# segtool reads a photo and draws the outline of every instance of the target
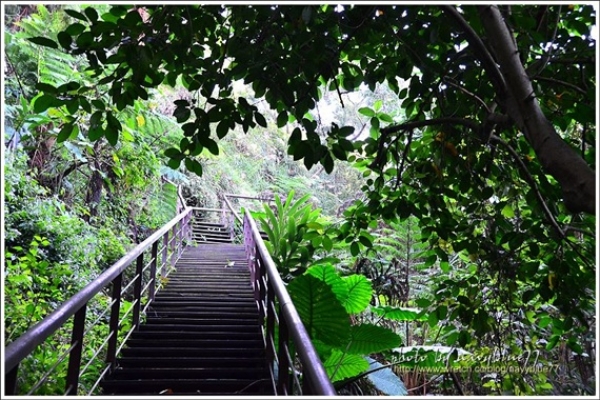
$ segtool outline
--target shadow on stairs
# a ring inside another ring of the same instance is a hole
[[[116,367],[101,383],[105,395],[273,395],[273,388],[267,367],[263,340],[258,311],[251,285],[244,246],[221,243],[207,243],[185,249],[176,266],[176,271],[169,275],[165,288],[156,293],[155,300],[148,309],[146,319],[127,341],[116,363]]]

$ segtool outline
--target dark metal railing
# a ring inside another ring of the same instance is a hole
[[[190,224],[193,213],[192,209],[186,207],[184,211],[133,249],[57,309],[7,346],[4,353],[5,395],[26,394],[37,394],[47,385],[64,385],[64,392],[49,394],[47,389],[43,394],[88,395],[93,394],[102,378],[114,368],[116,358],[127,339],[139,325],[148,307],[154,299],[157,288],[168,274],[168,265],[174,266],[191,234]],[[64,349],[55,362],[45,371],[34,371],[37,376],[42,375],[35,383],[30,382],[32,377],[27,375],[26,388],[19,390],[19,381],[25,382],[25,375],[33,371],[20,371],[20,366],[27,357],[37,357],[36,353],[46,342],[52,342],[54,348]],[[88,343],[87,338],[96,336],[87,333],[106,332],[106,337],[99,343]],[[64,338],[65,329],[70,341]],[[87,312],[94,307],[94,313]]]
[[[333,395],[337,394],[314,348],[307,332],[279,274],[278,270],[265,245],[255,222],[247,209],[244,216],[244,230],[245,246],[249,261],[249,266],[256,299],[263,325],[267,359],[276,395]]]

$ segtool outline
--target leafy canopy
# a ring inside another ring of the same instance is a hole
[[[424,240],[440,245],[428,259],[429,264],[448,262],[448,249],[468,254],[478,271],[498,276],[512,293],[520,293],[517,281],[529,287],[523,302],[550,301],[571,315],[584,319],[584,311],[593,308],[594,276],[595,178],[595,40],[589,35],[596,15],[591,5],[495,6],[343,6],[153,6],[129,8],[118,4],[101,16],[92,6],[81,12],[65,11],[75,20],[56,40],[33,38],[33,42],[87,58],[89,73],[102,85],[109,85],[110,102],[120,111],[149,96],[149,90],[161,84],[177,85],[179,78],[187,90],[206,98],[206,107],[191,99],[176,100],[174,116],[182,126],[184,138],[164,153],[173,169],[183,162],[188,170],[202,173],[198,157],[204,150],[218,154],[217,141],[238,125],[246,132],[252,127],[291,126],[287,153],[310,168],[318,163],[331,172],[337,159],[355,162],[367,179],[363,188],[367,199],[350,211],[341,238],[354,235],[355,254],[363,231],[373,219],[404,219],[411,215],[418,217]],[[325,90],[336,91],[343,106],[348,92],[386,83],[402,102],[402,109],[393,114],[380,112],[381,104],[359,108],[369,130],[358,135],[354,126],[326,125],[308,116]],[[121,138],[122,126],[105,100],[91,98],[89,88],[72,81],[58,87],[44,83],[37,87],[43,92],[35,103],[36,112],[52,107],[90,109],[92,125],[88,134],[94,141],[104,137],[113,144]],[[233,84],[240,80],[253,88],[254,96],[233,96]],[[277,115],[274,121],[267,120],[255,103],[263,100]],[[474,310],[464,320],[473,320]]]

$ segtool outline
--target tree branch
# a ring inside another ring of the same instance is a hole
[[[479,128],[479,123],[473,120],[469,119],[453,117],[442,117],[440,118],[421,121],[413,121],[398,125],[391,126],[384,128],[380,129],[380,132],[385,135],[396,133],[402,131],[410,130],[427,126],[449,124],[462,125],[467,127],[477,132]]]
[[[502,97],[508,90],[506,82],[490,52],[479,36],[468,23],[453,5],[442,5],[441,7],[447,15],[451,17],[458,25],[462,30],[466,36],[468,43],[472,47],[474,55],[480,60],[485,70],[490,76],[491,81],[495,88],[497,93]]]
[[[489,115],[493,112],[491,110],[483,100],[479,97],[458,84],[454,82],[452,78],[447,77],[443,79],[443,82],[448,84],[452,86],[478,101],[480,103],[481,103],[486,110]]]
[[[587,95],[587,92],[583,89],[571,83],[552,78],[550,78],[539,76],[535,76],[532,80],[544,81],[567,87],[572,89],[583,95]]]
[[[518,49],[514,46],[511,35],[497,6],[478,6],[483,26],[487,33],[492,47],[498,56],[498,62],[508,85],[508,90],[502,100],[506,101],[509,116],[513,119],[535,151],[545,172],[553,176],[559,183],[561,187],[565,205],[572,213],[583,212],[595,214],[596,202],[596,174],[583,158],[562,139],[553,126],[543,113],[535,96],[532,84],[519,57]]]
[[[562,240],[565,236],[565,234],[558,224],[558,223],[549,209],[543,197],[540,192],[534,179],[524,163],[515,149],[496,135],[491,135],[490,141],[502,145],[513,157],[519,166],[525,176],[525,179],[533,190],[542,208],[542,209],[548,220],[559,235]]]

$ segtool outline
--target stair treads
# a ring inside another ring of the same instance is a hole
[[[131,335],[130,339],[151,340],[159,340],[186,339],[184,340],[197,339],[203,340],[206,339],[220,339],[227,337],[237,339],[253,339],[251,340],[262,339],[259,332],[238,332],[234,334],[228,331],[202,331],[198,332],[190,331],[179,331],[157,330],[155,331],[136,331]]]
[[[218,231],[222,228],[216,226],[211,228],[199,228],[194,236],[214,242],[185,248],[172,273],[164,281],[164,287],[157,291],[139,328],[128,338],[116,361],[115,368],[101,383],[103,394],[151,396],[156,395],[270,395],[274,393],[267,362],[261,322],[250,277],[244,246],[232,244],[230,239]],[[215,243],[221,239],[228,243]]]
[[[161,393],[175,396],[180,392],[190,392],[199,395],[206,391],[217,393],[228,393],[235,394],[242,393],[246,391],[256,393],[271,386],[269,380],[265,378],[260,380],[252,379],[205,379],[201,380],[195,379],[162,379],[140,380],[135,379],[127,380],[106,380],[103,384],[105,391],[111,392],[118,388],[118,394],[130,394],[139,392],[159,394]]]
[[[121,350],[121,355],[123,358],[128,357],[234,357],[238,356],[249,357],[264,357],[265,353],[264,348],[248,348],[241,351],[240,348],[222,348],[168,347],[159,348],[151,346],[145,347],[126,347]]]
[[[246,357],[240,356],[238,351],[238,354],[232,357],[158,357],[154,356],[144,357],[129,357],[117,359],[117,365],[124,368],[135,367],[142,365],[159,365],[165,368],[180,367],[184,368],[195,367],[228,367],[233,366],[249,368],[262,368],[265,363],[265,359],[260,357]]]
[[[112,378],[116,379],[199,379],[261,379],[267,375],[266,365],[261,368],[241,368],[231,367],[223,368],[216,367],[212,368],[200,367],[174,368],[164,367],[146,367],[140,366],[126,369],[120,368],[113,371]]]
[[[140,347],[169,348],[195,348],[202,349],[209,348],[212,350],[221,349],[242,348],[246,349],[255,348],[262,348],[264,344],[262,339],[234,339],[230,338],[212,339],[159,339],[155,340],[141,339],[135,339],[129,338],[126,344],[129,348]]]
[[[171,331],[206,332],[221,331],[228,330],[233,336],[238,332],[261,332],[261,328],[259,324],[249,325],[222,325],[216,324],[210,325],[188,324],[172,324],[165,320],[165,323],[155,324],[150,324],[146,323],[139,326],[139,331]]]
[[[252,325],[258,323],[258,316],[255,318],[250,318],[246,317],[242,318],[235,318],[231,317],[223,318],[162,318],[149,315],[146,320],[146,323],[161,324],[169,324],[192,325]]]

